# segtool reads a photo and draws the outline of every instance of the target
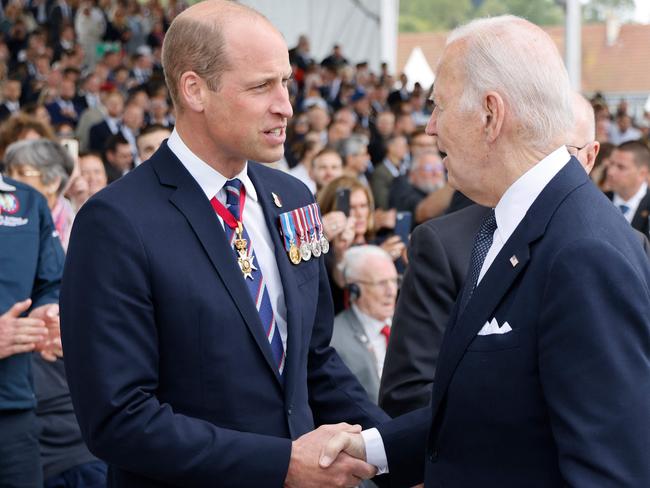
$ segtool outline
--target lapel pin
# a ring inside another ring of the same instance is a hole
[[[276,207],[280,208],[282,207],[282,203],[279,197],[276,193],[272,192],[271,195],[272,193],[273,200]]]
[[[516,267],[519,262],[515,254],[510,258],[510,262],[513,268]]]

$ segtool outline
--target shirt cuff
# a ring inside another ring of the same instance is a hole
[[[375,466],[378,470],[377,475],[385,474],[389,472],[388,467],[387,458],[383,441],[379,432],[375,427],[361,432],[365,445],[367,463]]]

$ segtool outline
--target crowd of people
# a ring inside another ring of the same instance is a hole
[[[166,34],[174,19],[188,8],[182,1],[90,0],[11,0],[4,5],[0,19],[0,155],[4,179],[0,178],[0,260],[3,277],[0,281],[0,362],[0,376],[10,379],[0,385],[0,430],[12,441],[0,442],[0,485],[13,475],[17,486],[106,486],[106,465],[87,450],[74,412],[56,331],[58,324],[58,291],[75,218],[91,197],[166,149],[179,157],[195,149],[187,143],[188,129],[199,127],[187,114],[206,102],[170,74],[170,66],[163,67],[163,45]],[[319,61],[311,55],[309,38],[303,35],[288,52],[291,72],[282,80],[290,105],[281,109],[287,125],[266,132],[271,139],[277,129],[285,138],[272,166],[300,180],[320,209],[320,224],[309,225],[330,247],[310,245],[311,260],[322,266],[334,311],[332,344],[366,391],[368,400],[395,416],[428,404],[445,326],[465,281],[474,237],[488,210],[450,186],[437,134],[429,122],[436,107],[431,89],[389,72],[385,64],[375,70],[366,63],[348,62],[342,45],[333,46],[331,54]],[[586,115],[585,129],[576,129],[563,143],[637,232],[648,238],[650,230],[650,130],[650,114],[643,120],[633,121],[623,100],[612,112],[598,93],[588,102],[580,98],[573,112]],[[261,249],[245,265],[263,264],[273,307],[278,299]],[[257,201],[260,188],[243,177],[242,192]],[[91,367],[93,357],[74,354],[74,368]],[[292,197],[273,190],[274,205],[281,209]],[[210,120],[226,110],[205,113],[206,124],[230,124],[232,120]],[[264,95],[273,81],[269,79],[246,89]],[[308,283],[308,257],[302,256],[306,272],[297,279]],[[408,253],[410,231],[422,225]],[[286,324],[277,330],[287,348]],[[428,265],[437,269],[435,277],[424,272]],[[151,235],[152,239],[175,238],[171,230],[167,236]],[[19,230],[31,228],[32,242]],[[250,150],[245,156],[253,163],[256,154]],[[116,228],[129,230],[124,222],[115,222]],[[203,189],[203,180],[187,168]],[[78,266],[95,263],[87,256]],[[206,91],[220,92],[217,82]],[[307,432],[302,424],[292,435]],[[249,229],[256,244],[260,235]],[[116,269],[129,260],[115,262]]]

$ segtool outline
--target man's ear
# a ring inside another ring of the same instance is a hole
[[[500,134],[504,120],[505,110],[505,105],[502,96],[495,91],[491,91],[486,93],[483,99],[484,125],[485,134],[488,142],[492,143],[497,139]]]
[[[205,108],[204,102],[205,100],[205,95],[208,88],[204,80],[193,71],[186,71],[181,76],[179,83],[179,94],[182,101],[182,105],[189,110],[197,112],[202,112]]]

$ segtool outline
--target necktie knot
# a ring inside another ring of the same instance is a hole
[[[630,207],[628,205],[622,204],[618,206],[621,211],[623,215],[627,214],[627,213],[630,209]]]
[[[240,194],[242,183],[239,179],[235,178],[236,179],[229,180],[225,183],[223,188],[226,193],[226,206],[237,220],[241,220],[240,215]]]

